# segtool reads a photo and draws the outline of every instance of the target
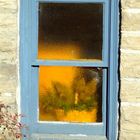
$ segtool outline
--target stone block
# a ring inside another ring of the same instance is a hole
[[[122,6],[124,8],[140,8],[140,0],[121,0]]]
[[[16,92],[17,84],[17,76],[16,65],[8,64],[0,64],[0,91],[1,95],[3,93],[14,93]]]
[[[121,47],[122,48],[127,49],[140,50],[140,36],[129,36],[131,35],[127,36],[129,35],[123,35],[122,33]]]
[[[16,64],[17,55],[16,50],[16,49],[12,51],[0,51],[0,62],[2,63],[15,64]]]
[[[119,140],[139,140],[140,138],[140,133],[133,132],[127,131],[121,131],[120,134]]]
[[[17,29],[17,15],[15,12],[14,14],[10,13],[6,14],[4,13],[0,13],[0,27],[1,27],[5,28],[3,27],[8,28],[15,26]]]
[[[16,103],[16,94],[14,93],[0,93],[0,103],[3,103],[8,105],[12,105]]]
[[[127,12],[123,11],[122,14],[122,30],[125,31],[140,31],[140,15],[139,17],[140,13],[135,13]]]
[[[127,102],[140,102],[140,78],[139,80],[135,79],[131,79],[127,78],[129,79],[122,79],[121,82],[121,100]]]
[[[3,14],[10,13],[16,13],[17,11],[17,0],[0,0],[0,13],[5,13]]]
[[[7,40],[9,39],[5,40],[0,39],[0,52],[15,52],[16,54],[17,46],[17,41],[15,40]]]
[[[139,106],[133,105],[130,104],[130,105],[121,106],[121,131],[124,131],[129,132],[135,134],[139,134],[140,136],[140,110],[139,112],[140,108],[140,104]]]
[[[6,28],[7,27],[1,28],[0,26],[0,40],[6,41],[10,40],[9,41],[13,40],[11,41],[16,40],[17,40],[17,28],[15,24],[15,27],[6,26],[8,27]],[[2,47],[1,45],[0,47]]]
[[[129,77],[140,78],[140,54],[138,53],[133,53],[133,52],[132,50],[132,54],[131,51],[128,53],[126,53],[122,52],[121,57],[121,77]]]

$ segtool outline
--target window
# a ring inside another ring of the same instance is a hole
[[[118,13],[117,0],[113,2],[109,0],[21,0],[20,27],[21,30],[20,35],[21,39],[20,44],[20,63],[21,97],[21,110],[27,117],[23,118],[23,122],[28,124],[30,136],[34,139],[39,138],[59,137],[66,136],[73,138],[76,136],[85,138],[81,136],[86,136],[92,139],[116,140],[117,134],[117,72],[117,53]]]

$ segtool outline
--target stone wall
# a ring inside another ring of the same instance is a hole
[[[122,8],[122,27],[121,34],[122,32],[121,47],[121,92],[120,96],[121,102],[121,112],[120,129],[119,134],[120,140],[140,140],[140,0],[121,0]],[[17,97],[18,77],[18,61],[19,63],[18,56],[18,0],[0,0],[0,102],[3,102],[12,106],[14,111],[17,107],[16,98]]]
[[[17,51],[18,37],[18,19],[17,17],[18,13],[17,4],[18,6],[17,0],[0,0],[0,104],[3,104],[11,106],[10,112],[11,110],[12,112],[11,113],[17,112],[17,102],[16,100],[17,94],[18,81],[17,83],[18,75],[18,70],[17,72],[18,64],[18,55]],[[5,128],[5,131],[2,130],[4,130],[3,127],[0,127],[0,140],[6,140],[2,138],[5,137],[7,137],[8,132]],[[9,140],[12,139],[12,135],[10,139],[9,137]],[[4,132],[4,133],[2,136],[1,134]]]
[[[18,44],[17,38],[18,30],[17,21],[18,23],[17,14],[18,12],[17,7],[17,0],[0,0],[0,102],[4,102],[6,104],[11,105],[15,110],[16,108],[16,99],[17,81],[17,64],[18,60],[17,49],[17,42]]]
[[[140,138],[140,0],[121,0],[122,6],[122,27],[121,31],[122,35],[121,44],[121,96],[120,94],[121,100],[121,111],[120,132],[120,140],[139,140]]]

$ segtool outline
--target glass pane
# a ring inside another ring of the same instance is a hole
[[[39,16],[39,35],[38,54],[38,58],[41,59],[57,59],[62,60],[67,59],[65,60],[84,59],[90,59],[99,61],[102,60],[102,40],[103,29],[102,24],[103,20],[103,8],[102,4],[94,4],[90,3],[86,4],[74,3],[40,3]]]
[[[45,66],[40,66],[39,71],[39,120],[42,121],[55,121],[76,122],[101,122],[102,120],[102,69],[92,68],[77,67]]]

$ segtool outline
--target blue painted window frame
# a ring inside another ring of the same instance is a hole
[[[118,104],[117,100],[118,96],[118,76],[117,72],[118,64],[118,31],[119,19],[118,17],[119,13],[118,4],[119,0],[113,0],[115,1],[107,0],[20,0],[20,75],[21,95],[20,97],[21,113],[27,115],[21,121],[29,126],[30,129],[29,134],[36,133],[49,133],[66,134],[70,133],[72,134],[76,134],[97,135],[102,135],[106,136],[108,140],[113,140],[117,139],[117,123],[118,107],[117,109]],[[103,9],[104,13],[103,18],[104,23],[103,24],[103,61],[99,62],[94,62],[90,61],[86,62],[76,61],[68,61],[46,60],[48,61],[41,60],[37,60],[37,52],[38,46],[37,48],[38,40],[38,2],[68,2],[85,3],[89,2],[94,3],[102,3],[104,8]],[[37,114],[38,102],[38,67],[39,65],[50,66],[48,65],[73,66],[82,66],[86,67],[90,66],[95,67],[100,67],[104,68],[103,87],[103,114],[107,114],[103,118],[103,123],[86,124],[64,123],[47,122],[47,127],[46,123],[42,123],[38,122]]]

